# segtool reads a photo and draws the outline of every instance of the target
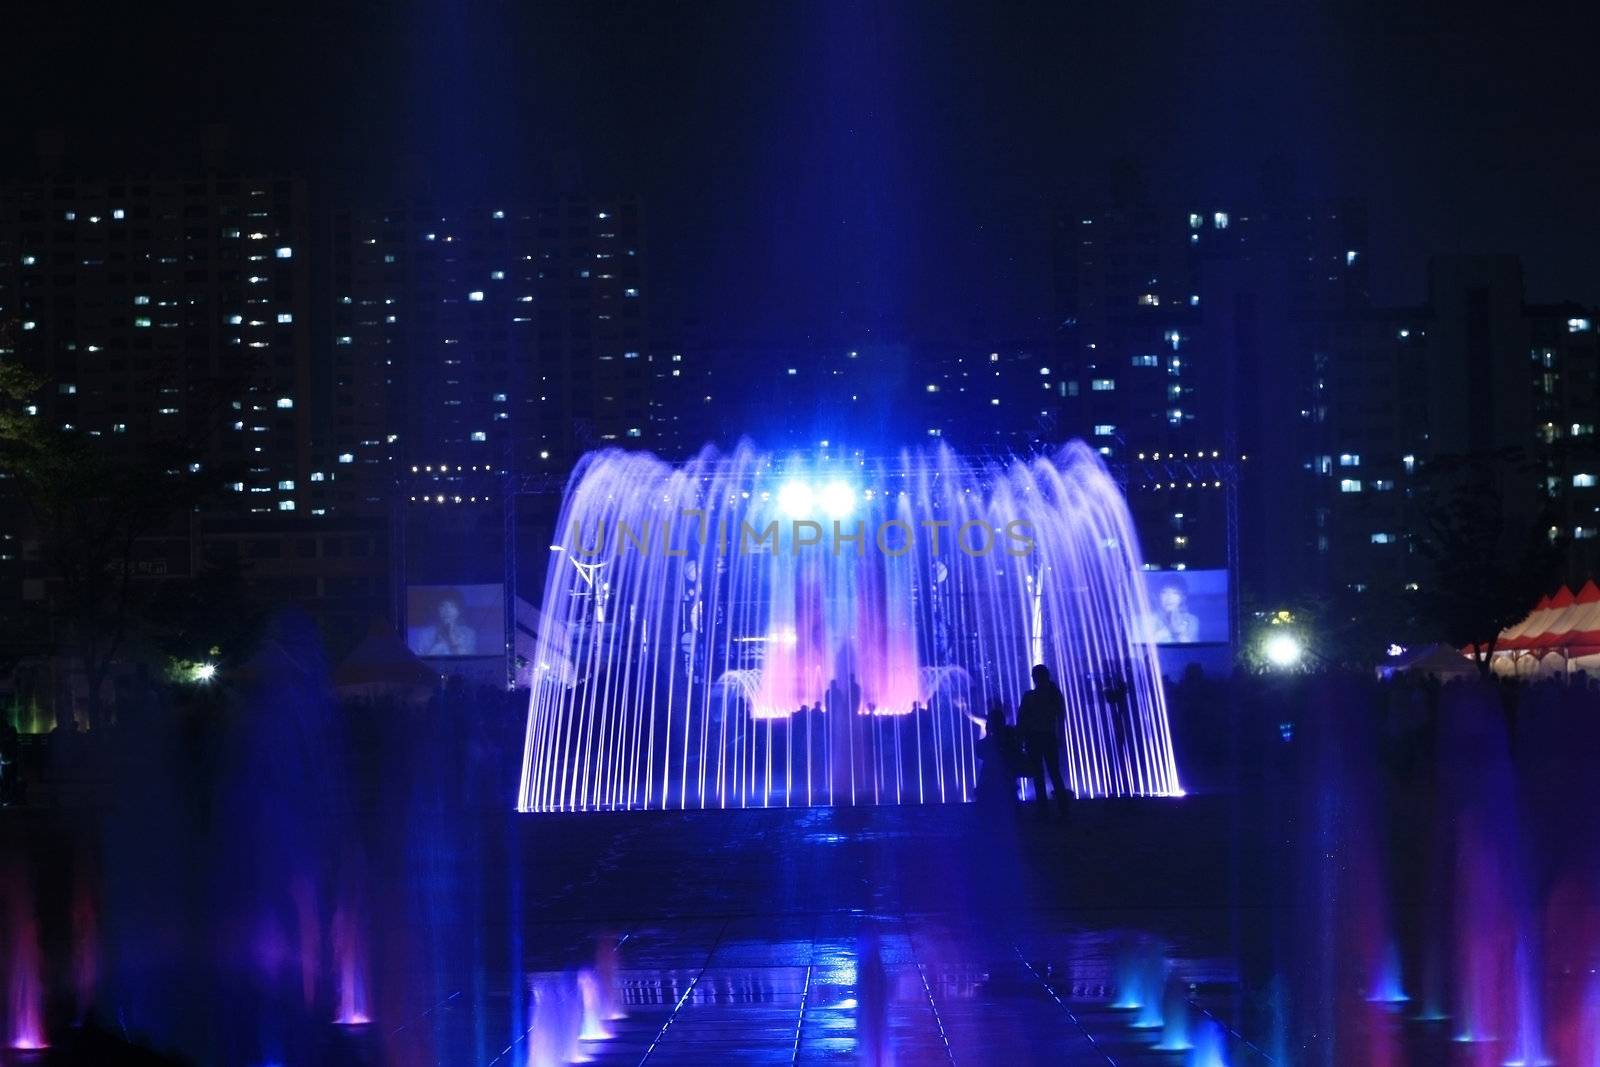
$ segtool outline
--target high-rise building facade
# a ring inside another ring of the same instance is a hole
[[[342,211],[331,226],[332,336],[324,394],[331,419],[320,463],[347,483],[327,488],[333,506],[369,505],[387,497],[395,478],[415,467],[528,472],[565,469],[583,449],[609,443],[644,443],[649,422],[643,233],[639,204],[631,199],[603,201],[569,197],[519,206],[453,212],[421,201],[377,211]]]
[[[178,437],[200,444],[200,459],[238,470],[236,511],[264,513],[300,509],[309,464],[311,355],[306,189],[297,180],[253,178],[214,173],[200,177],[95,181],[45,180],[9,186],[0,192],[0,319],[13,324],[6,353],[51,383],[31,413],[67,431],[109,437],[134,450],[153,439]]]
[[[0,359],[15,360],[47,383],[25,414],[63,432],[103,438],[108,447],[135,452],[157,441],[181,442],[194,462],[229,474],[228,490],[212,506],[217,512],[247,515],[304,513],[309,472],[311,358],[308,218],[305,186],[298,180],[212,172],[187,176],[147,176],[102,180],[45,177],[0,187]],[[0,480],[0,597],[39,600],[47,596],[20,498]],[[152,573],[166,573],[157,561],[148,561]]]
[[[1306,320],[1367,307],[1365,214],[1349,202],[1307,203],[1269,196],[1259,208],[1164,209],[1136,196],[1101,210],[1064,217],[1058,229],[1056,262],[1058,395],[1062,425],[1129,469],[1128,495],[1149,563],[1167,568],[1222,567],[1231,535],[1239,541],[1243,581],[1266,596],[1287,590],[1301,579],[1313,546],[1309,532],[1286,530],[1280,515],[1308,503],[1299,445],[1311,428],[1313,359],[1303,337]],[[1175,474],[1147,463],[1193,464],[1204,460],[1239,464],[1239,507],[1232,533],[1219,479]]]
[[[1592,568],[1600,519],[1594,427],[1600,416],[1600,354],[1591,311],[1574,304],[1540,305],[1526,301],[1520,263],[1511,255],[1437,258],[1429,266],[1426,302],[1411,307],[1376,307],[1367,292],[1365,218],[1357,205],[1279,203],[1268,210],[1160,211],[1138,202],[1064,220],[1058,248],[1058,398],[1064,426],[1094,443],[1116,466],[1129,471],[1129,499],[1148,562],[1163,567],[1220,566],[1227,520],[1214,482],[1151,475],[1152,467],[1224,454],[1237,462],[1239,576],[1251,598],[1265,604],[1300,594],[1415,590],[1430,577],[1418,542],[1424,517],[1423,477],[1448,457],[1515,456],[1501,487],[1509,513],[1549,516],[1548,538],[1568,546],[1573,576]]]

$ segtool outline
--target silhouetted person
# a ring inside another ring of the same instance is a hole
[[[998,804],[1010,804],[1015,802],[1017,795],[1017,779],[1022,776],[1023,763],[1020,743],[1015,730],[1009,723],[1006,708],[997,701],[991,705],[987,717],[981,721],[985,732],[979,744],[981,764],[977,787],[977,801]]]
[[[1034,667],[1032,673],[1034,688],[1023,697],[1018,714],[1018,725],[1029,775],[1033,780],[1038,801],[1042,805],[1046,803],[1046,779],[1048,775],[1056,802],[1065,811],[1068,795],[1060,770],[1060,749],[1065,717],[1065,703],[1063,694],[1052,678],[1048,668],[1042,664]]]
[[[1108,707],[1117,751],[1124,769],[1133,768],[1134,762],[1128,732],[1130,717],[1129,711],[1130,687],[1128,683],[1128,673],[1121,664],[1111,668],[1103,684],[1102,693]]]
[[[20,802],[21,749],[19,733],[10,722],[0,721],[0,806]]]

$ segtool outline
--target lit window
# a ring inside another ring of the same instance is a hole
[[[37,264],[37,258],[33,255],[23,255],[21,258],[21,262],[23,266],[31,266]]]
[[[1405,470],[1409,473],[1413,472],[1417,462],[1415,456],[1409,454],[1402,457],[1402,463]]]
[[[133,303],[138,306],[150,305],[150,297],[147,295],[135,295]]]
[[[473,431],[470,436],[471,440],[474,442],[486,442],[487,438],[486,432],[482,431]]]
[[[1203,223],[1203,216],[1198,213],[1189,213],[1189,225],[1191,229],[1198,229],[1202,227]]]
[[[1096,424],[1093,429],[1094,436],[1111,436],[1115,433],[1115,428],[1113,424]]]
[[[295,502],[291,500],[283,500],[278,502],[278,510],[283,511],[291,511],[295,510]]]
[[[113,209],[112,214],[113,219],[117,220],[121,220],[125,218],[125,213],[124,209],[117,208],[119,209]]]
[[[149,317],[135,317],[134,324],[135,328],[150,328],[152,324],[152,321]]]
[[[639,296],[639,290],[636,288],[625,288],[624,293],[625,297],[631,298],[635,298]]]
[[[1397,538],[1395,534],[1384,532],[1376,532],[1371,535],[1371,542],[1374,544],[1388,544],[1396,542]]]
[[[338,456],[338,463],[345,464],[353,463],[354,457],[352,453],[343,453]]]
[[[1596,536],[1596,528],[1590,527],[1579,526],[1574,528],[1573,535],[1575,539],[1590,539]]]
[[[293,255],[292,247],[284,246],[276,248],[275,253],[275,257],[279,259],[290,259]]]
[[[293,314],[289,312],[278,312],[276,318],[277,322],[280,324],[289,324],[293,322]]]
[[[280,409],[291,409],[295,406],[293,399],[289,397],[279,397],[276,402],[276,407]]]
[[[353,341],[352,337],[349,335],[342,335],[336,338],[336,345],[351,345]]]
[[[1360,458],[1359,454],[1347,454],[1340,454],[1339,461],[1340,466],[1345,467],[1355,467],[1360,466]]]
[[[927,383],[924,390],[928,393],[938,393],[940,390],[940,386],[936,383]]]
[[[1144,354],[1131,357],[1132,365],[1138,367],[1159,367],[1160,363],[1159,356],[1152,354]]]
[[[71,383],[60,383],[58,386],[58,393],[62,395],[74,395],[78,392],[76,385]]]
[[[1229,215],[1225,212],[1215,212],[1213,216],[1213,224],[1215,229],[1226,229],[1229,224]]]
[[[1144,293],[1139,296],[1138,303],[1141,306],[1159,306],[1160,302],[1159,295],[1152,293]]]
[[[1362,491],[1362,482],[1358,479],[1343,479],[1340,483],[1340,491],[1346,493],[1354,493]]]
[[[292,491],[295,487],[295,482],[291,479],[287,479],[285,480],[280,480],[277,484],[278,489],[284,491]]]
[[[1592,325],[1590,319],[1586,318],[1570,318],[1567,322],[1568,332],[1586,332],[1590,330]]]
[[[1393,490],[1394,486],[1394,481],[1387,479],[1380,479],[1372,482],[1372,487],[1374,491],[1384,492]]]
[[[112,433],[123,433],[127,432],[127,424],[123,423],[114,423],[112,427]]]
[[[1346,266],[1349,266],[1354,264],[1358,258],[1359,253],[1354,250],[1350,250],[1345,253]]]
[[[503,403],[507,401],[507,394],[503,393],[497,393],[493,395],[493,401],[499,403]]]
[[[1594,474],[1590,473],[1573,474],[1571,481],[1573,487],[1578,488],[1594,487],[1596,483],[1596,478]]]
[[[505,271],[501,270],[491,271],[491,280],[505,280]]]
[[[635,427],[627,429],[627,436],[631,438],[640,438],[642,435],[640,428]]]
[[[1091,391],[1114,391],[1115,387],[1115,380],[1107,378],[1096,378],[1091,380]]]
[[[472,291],[467,295],[470,302],[480,302],[484,300],[484,291]]]
[[[310,472],[309,480],[313,482],[322,482],[325,480],[325,476],[324,472],[318,471]]]

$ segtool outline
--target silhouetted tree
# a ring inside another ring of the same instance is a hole
[[[1521,450],[1503,450],[1492,453],[1442,457],[1428,463],[1417,482],[1419,528],[1412,539],[1417,551],[1432,564],[1432,578],[1422,589],[1422,600],[1438,627],[1455,647],[1471,648],[1480,670],[1487,676],[1500,631],[1523,618],[1540,591],[1552,585],[1560,567],[1561,546],[1551,538],[1548,499],[1538,488],[1535,467]]]
[[[179,435],[146,440],[137,448],[127,448],[125,441],[51,425],[29,411],[46,382],[12,361],[0,362],[0,465],[10,480],[11,493],[23,503],[48,581],[42,624],[54,646],[76,656],[87,678],[90,721],[103,721],[104,689],[112,666],[126,646],[149,596],[136,580],[136,549],[141,539],[160,533],[219,491],[229,475],[196,462],[196,442]]]

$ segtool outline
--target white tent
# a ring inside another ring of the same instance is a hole
[[[1378,669],[1381,677],[1387,678],[1397,675],[1424,676],[1444,681],[1477,677],[1479,672],[1473,661],[1458,650],[1443,643],[1434,643],[1414,650],[1403,657]]]

